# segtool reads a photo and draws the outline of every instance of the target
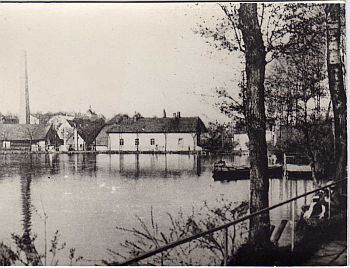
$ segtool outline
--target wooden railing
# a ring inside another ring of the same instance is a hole
[[[342,182],[346,181],[346,179],[341,180],[337,181],[328,184],[324,186],[289,199],[280,203],[271,206],[245,216],[241,218],[211,229],[202,232],[182,239],[176,241],[165,245],[150,251],[142,254],[136,257],[121,263],[112,263],[112,265],[119,265],[123,266],[135,264],[140,261],[178,246],[191,241],[219,231],[224,231],[224,257],[223,264],[227,266],[228,256],[228,228],[233,226],[274,209],[290,203],[292,207],[291,223],[292,227],[291,232],[291,250],[295,249],[294,248],[295,226],[295,201],[299,199],[318,192],[322,190],[329,189],[329,197],[331,197],[331,188]],[[328,205],[328,219],[331,213],[330,208],[331,200],[329,200]]]

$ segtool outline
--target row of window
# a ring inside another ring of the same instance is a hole
[[[155,143],[155,139],[153,138],[151,139],[150,140],[150,145],[154,145]],[[124,145],[124,139],[121,138],[119,141],[120,146],[121,145]],[[139,140],[137,137],[135,140],[135,145],[139,145]]]
[[[150,145],[155,145],[155,140],[156,139],[152,138],[150,140]],[[124,140],[122,137],[119,141],[119,143],[121,146],[124,145]],[[178,144],[181,145],[183,142],[183,138],[179,138],[178,140]],[[135,140],[135,145],[139,145],[139,140],[137,137]]]

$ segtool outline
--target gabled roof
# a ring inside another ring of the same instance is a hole
[[[76,118],[72,120],[67,120],[69,124],[73,127],[77,127],[78,134],[82,137],[87,144],[92,144],[94,140],[104,125],[104,121],[102,118],[94,119],[96,120],[90,119],[80,118]]]
[[[48,132],[49,131],[51,126],[50,125],[34,124],[0,124],[0,140],[15,141],[22,140],[20,141],[41,140],[45,140]]]
[[[206,132],[207,130],[202,120],[198,117],[184,117],[182,118],[140,118],[134,121],[128,121],[119,123],[111,126],[106,132],[109,133],[189,133]]]
[[[108,129],[112,127],[111,125],[107,124],[100,130],[100,131],[96,137],[95,144],[98,145],[103,146],[107,146],[108,144],[108,132],[107,134]]]

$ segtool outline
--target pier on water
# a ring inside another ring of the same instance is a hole
[[[285,178],[298,179],[310,179],[312,176],[312,172],[309,160],[306,156],[300,155],[288,155],[284,154],[283,157],[283,164],[284,176]]]

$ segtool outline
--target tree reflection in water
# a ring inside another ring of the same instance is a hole
[[[31,171],[33,167],[32,164],[32,155],[28,155],[27,162],[20,166],[21,186],[22,215],[23,217],[22,223],[23,231],[23,235],[20,237],[13,236],[19,249],[23,250],[26,256],[27,264],[32,265],[42,265],[41,259],[35,247],[34,242],[36,237],[32,234],[31,229],[32,224],[31,219],[32,215],[31,194],[31,189],[32,175]]]

